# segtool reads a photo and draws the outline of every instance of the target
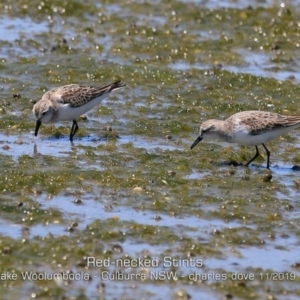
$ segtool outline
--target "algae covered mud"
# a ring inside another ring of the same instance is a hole
[[[300,115],[299,96],[299,58],[300,12],[296,1],[227,1],[118,1],[7,1],[0,3],[0,84],[1,94],[0,117],[1,210],[0,219],[0,291],[3,299],[163,299],[298,299],[300,278],[299,243],[300,206],[299,201],[299,129],[267,145],[271,153],[271,172],[265,170],[265,158],[261,157],[249,168],[232,166],[245,161],[253,155],[253,148],[206,141],[193,150],[189,149],[197,135],[199,124],[209,118],[221,119],[243,110],[264,110],[291,115]],[[69,140],[70,121],[41,127],[38,137],[34,137],[35,121],[32,112],[33,105],[48,89],[67,84],[103,85],[121,79],[127,86],[109,97],[78,121],[79,129],[72,144]]]

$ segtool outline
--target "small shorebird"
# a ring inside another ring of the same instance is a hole
[[[262,144],[267,154],[267,169],[269,169],[270,163],[270,152],[267,148],[264,143],[274,139],[300,126],[300,116],[287,116],[265,111],[243,111],[245,112],[240,112],[233,115],[224,121],[213,119],[205,121],[200,127],[199,135],[190,148],[192,149],[203,139],[218,139],[230,143],[236,143],[248,146],[255,146],[256,150],[255,156],[247,162],[245,166],[247,166],[259,156],[259,153],[257,145]]]
[[[73,141],[73,138],[78,129],[78,125],[76,119],[81,115],[89,111],[97,105],[113,91],[121,88],[126,85],[120,81],[116,81],[111,84],[99,87],[100,86],[83,86],[76,84],[72,84],[54,88],[44,94],[41,100],[36,103],[33,108],[33,112],[36,117],[35,137],[36,136],[42,123],[55,123],[61,121],[73,120],[73,122],[70,134],[70,141]]]

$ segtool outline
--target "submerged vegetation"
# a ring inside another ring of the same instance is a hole
[[[258,1],[244,7],[237,0],[233,8],[208,7],[198,1],[165,0],[152,2],[88,1],[6,1],[0,4],[0,71],[0,188],[1,192],[0,237],[0,289],[3,299],[109,299],[115,297],[126,299],[141,298],[154,299],[158,297],[185,299],[201,297],[208,299],[295,299],[299,297],[299,180],[299,142],[297,130],[269,144],[271,154],[271,172],[265,170],[265,157],[260,157],[250,169],[240,165],[253,156],[254,148],[205,141],[194,150],[189,149],[198,133],[199,123],[210,118],[225,118],[239,111],[253,109],[274,111],[279,113],[300,115],[299,96],[299,60],[300,12],[297,6],[274,5],[273,1]],[[56,86],[72,83],[102,85],[117,79],[124,81],[128,87],[113,94],[79,121],[79,130],[72,145],[68,138],[71,122],[41,126],[38,138],[33,136],[35,122],[32,112],[33,103],[41,98],[44,92]],[[80,278],[47,280],[45,274],[79,274]],[[115,275],[121,273],[133,275],[131,280],[114,279],[106,280],[104,274]],[[94,257],[100,262],[109,261],[108,265],[88,266],[88,257]],[[150,259],[150,267],[144,264],[136,267],[132,264],[138,259]],[[24,279],[24,272],[34,272],[38,280]],[[111,262],[119,259],[129,264],[120,268]],[[166,257],[173,258],[171,266],[163,264]],[[195,260],[204,262],[200,268],[192,265]],[[185,259],[191,260],[185,265],[177,265]],[[157,274],[171,275],[167,279]],[[151,265],[157,258],[158,266]]]

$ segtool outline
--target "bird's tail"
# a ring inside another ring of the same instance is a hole
[[[116,81],[106,86],[102,87],[103,90],[105,90],[106,88],[106,92],[111,92],[111,91],[119,89],[126,86],[126,84],[119,80],[117,81]]]

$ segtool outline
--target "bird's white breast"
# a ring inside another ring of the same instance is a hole
[[[71,107],[70,104],[60,104],[59,108],[57,112],[57,117],[55,118],[55,122],[61,121],[72,120],[77,118],[83,114],[84,114],[92,109],[97,105],[100,104],[103,99],[108,96],[109,93],[107,93],[86,103],[85,104],[78,107]]]
[[[284,134],[299,126],[300,125],[296,125],[294,126],[279,128],[273,130],[269,130],[263,133],[261,133],[257,135],[252,135],[245,129],[237,130],[232,138],[231,142],[236,143],[243,145],[253,145],[251,146],[258,145],[264,143],[266,143],[271,140],[275,139]]]

